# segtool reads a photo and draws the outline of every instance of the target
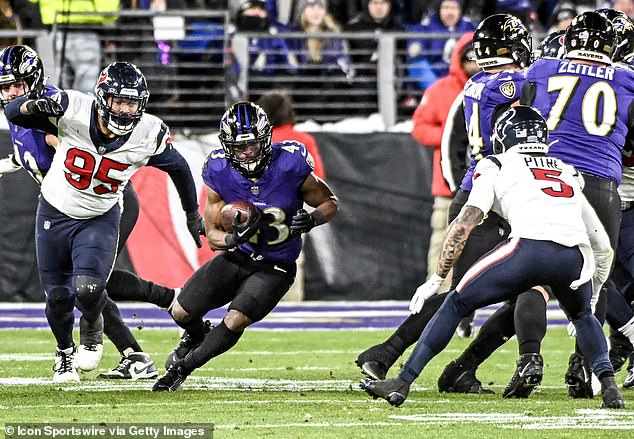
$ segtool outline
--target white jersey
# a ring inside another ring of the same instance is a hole
[[[535,157],[520,153],[506,152],[508,153],[491,156],[477,165],[474,177],[474,187],[466,203],[477,207],[485,213],[492,210],[504,217],[511,226],[510,236],[538,240],[549,240],[569,247],[581,244],[589,244],[586,228],[582,218],[581,198],[584,198],[579,182],[575,176],[577,170],[558,159],[549,157]]]
[[[486,213],[491,209],[503,217],[511,224],[511,237],[550,241],[569,247],[578,246],[584,258],[584,263],[580,277],[574,284],[579,285],[592,277],[596,267],[607,273],[603,268],[611,259],[611,251],[607,235],[596,214],[582,193],[582,179],[574,168],[553,157],[536,157],[512,152],[491,156],[479,162],[475,170],[473,188],[465,205],[475,206]]]
[[[125,186],[133,174],[141,167],[145,165],[152,156],[160,154],[164,151],[169,141],[169,130],[162,130],[162,121],[155,116],[144,114],[127,139],[121,138],[108,145],[101,145],[96,135],[96,127],[90,129],[93,119],[94,97],[76,91],[68,90],[68,106],[63,116],[57,120],[59,143],[51,167],[42,183],[41,193],[45,200],[61,212],[75,219],[87,219],[103,214],[113,207],[121,198]]]

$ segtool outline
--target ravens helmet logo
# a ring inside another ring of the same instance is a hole
[[[513,33],[522,31],[524,27],[520,20],[516,17],[512,17],[508,19],[504,23],[503,27],[503,31],[506,32]]]

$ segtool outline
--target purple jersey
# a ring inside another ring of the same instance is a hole
[[[302,241],[300,236],[291,236],[289,228],[292,218],[303,205],[300,188],[313,170],[312,158],[303,144],[295,141],[285,141],[272,144],[273,155],[271,163],[259,179],[253,181],[241,175],[226,161],[223,149],[215,149],[209,154],[204,165],[202,174],[205,184],[218,193],[223,200],[229,203],[239,200],[247,200],[253,202],[264,215],[264,224],[256,235],[248,242],[238,248],[245,253],[261,256],[267,260],[278,262],[294,262],[300,254]]]
[[[40,185],[51,165],[55,150],[46,143],[45,138],[46,133],[40,130],[24,128],[9,122],[10,134],[14,148],[14,158]],[[60,90],[55,87],[47,84],[44,91],[44,96],[49,96],[54,94]]]
[[[548,154],[558,158],[583,172],[620,182],[622,174],[622,164],[621,153],[628,130],[628,112],[634,100],[634,73],[626,69],[610,66],[588,65],[569,60],[548,59],[544,58],[539,60],[528,69],[526,78],[535,94],[531,106],[538,110],[546,120],[550,131],[549,138],[550,146]]]
[[[460,188],[466,191],[471,191],[473,172],[478,161],[484,157],[493,154],[491,138],[493,131],[493,118],[496,111],[501,107],[508,106],[519,99],[525,79],[523,72],[510,70],[496,73],[479,72],[467,81],[464,88],[464,108],[469,144],[471,151],[470,165],[462,181]]]

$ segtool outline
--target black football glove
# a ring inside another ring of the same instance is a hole
[[[204,222],[201,216],[198,211],[186,213],[187,221],[187,227],[189,232],[193,238],[198,248],[202,248],[202,243],[199,235],[206,235]]]
[[[225,238],[225,242],[228,247],[234,247],[242,244],[248,241],[258,230],[261,224],[262,216],[259,210],[256,210],[256,214],[252,216],[250,220],[244,223],[240,223],[240,212],[236,212],[232,225],[232,233],[227,235]]]
[[[59,117],[63,115],[64,111],[61,105],[56,101],[48,97],[44,97],[34,100],[27,101],[26,106],[27,113],[33,115],[38,115],[48,117]]]
[[[292,217],[290,229],[292,235],[300,235],[308,232],[315,227],[316,223],[314,216],[310,213],[309,213],[304,209],[299,209],[296,215]]]

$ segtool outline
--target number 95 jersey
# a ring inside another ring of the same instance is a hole
[[[546,120],[550,131],[549,138],[550,146],[548,155],[556,157],[573,166],[580,171],[620,182],[622,173],[621,151],[624,145],[627,133],[633,123],[634,73],[626,69],[612,66],[583,64],[575,61],[543,58],[534,63],[527,71],[527,92],[522,96],[530,96],[527,104],[539,111]]]
[[[97,115],[93,96],[76,91],[61,91],[56,98],[65,110],[64,115],[57,120],[49,119],[58,126],[59,143],[50,168],[42,183],[41,193],[45,200],[58,210],[71,218],[86,219],[98,216],[108,211],[121,199],[124,187],[137,170],[146,164],[151,157],[164,151],[169,143],[169,131],[160,119],[145,113],[133,131],[108,143],[104,143],[97,127]]]
[[[302,242],[300,235],[291,236],[289,227],[292,218],[303,205],[301,188],[307,178],[313,171],[313,159],[304,145],[294,141],[272,143],[272,161],[259,179],[254,181],[241,175],[228,163],[221,148],[212,150],[204,164],[202,176],[205,184],[218,193],[225,202],[229,203],[239,200],[250,200],[264,215],[263,225],[250,241],[241,245],[239,249],[248,254],[262,257],[267,260],[277,262],[294,262],[300,254]]]

